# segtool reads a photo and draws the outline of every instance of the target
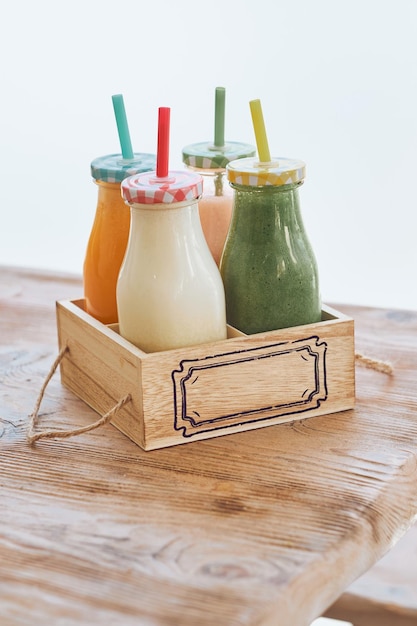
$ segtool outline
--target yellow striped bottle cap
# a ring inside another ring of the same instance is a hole
[[[268,163],[261,163],[258,158],[247,158],[231,161],[226,168],[228,180],[233,183],[245,186],[259,187],[264,186],[279,186],[301,182],[305,179],[305,163],[301,160],[277,157]]]

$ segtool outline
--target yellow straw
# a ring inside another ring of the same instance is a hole
[[[250,101],[250,107],[255,135],[259,159],[260,163],[269,163],[271,160],[267,137],[266,134],[264,121],[260,99],[257,99]]]

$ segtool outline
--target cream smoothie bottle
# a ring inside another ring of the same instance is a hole
[[[219,265],[231,218],[233,198],[233,192],[228,183],[226,175],[226,166],[230,161],[255,155],[256,150],[254,146],[248,144],[224,140],[225,112],[225,88],[217,87],[215,91],[215,119],[214,142],[201,142],[185,146],[182,151],[182,159],[187,168],[195,171],[203,176],[203,193],[199,201],[199,213],[204,235],[215,261]]]
[[[136,173],[155,169],[156,155],[145,153],[134,153],[131,145],[122,95],[118,94],[112,97],[122,150],[121,154],[111,154],[98,157],[91,162],[91,174],[98,190],[97,205],[92,227],[87,244],[83,267],[83,285],[87,312],[104,324],[117,323],[116,286],[119,272],[126,250],[130,225],[130,211],[122,199],[120,185],[123,179]]]
[[[219,270],[211,254],[204,237],[199,217],[198,202],[202,192],[202,177],[191,171],[170,171],[160,164],[160,146],[158,145],[157,171],[132,176],[122,181],[122,195],[131,208],[131,225],[128,245],[117,283],[117,299],[120,334],[145,352],[152,352],[166,350],[225,339],[227,334],[224,289]],[[167,115],[164,108],[160,115]]]

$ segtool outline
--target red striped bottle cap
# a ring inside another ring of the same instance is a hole
[[[185,170],[180,172],[175,170],[169,172],[167,177],[163,178],[156,176],[156,171],[153,171],[134,175],[127,178],[121,183],[122,195],[125,201],[129,204],[169,204],[187,201],[191,202],[197,200],[202,195],[203,187],[203,180],[201,176],[194,172]]]

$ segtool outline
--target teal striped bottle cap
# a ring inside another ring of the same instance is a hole
[[[156,169],[156,157],[154,154],[142,153],[134,153],[133,159],[123,159],[122,154],[111,154],[98,157],[91,162],[91,171],[92,177],[96,180],[100,180],[104,182],[115,183],[121,182],[127,177],[138,173],[150,171]]]
[[[236,142],[228,142],[222,147],[215,146],[206,141],[185,146],[182,151],[182,157],[183,163],[189,166],[202,169],[225,169],[229,162],[238,159],[254,156],[256,153],[256,148],[252,145]]]

